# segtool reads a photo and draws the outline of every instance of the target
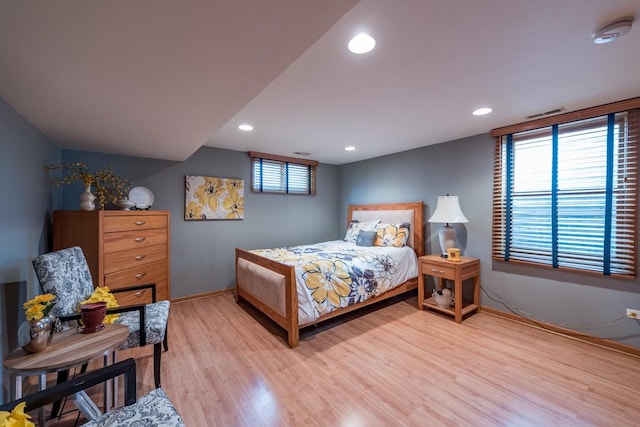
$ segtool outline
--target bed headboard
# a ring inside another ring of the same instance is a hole
[[[357,205],[349,205],[348,210],[348,225],[353,219],[363,222],[378,219],[382,222],[387,223],[400,223],[407,222],[411,224],[411,235],[409,236],[408,245],[412,247],[418,256],[424,255],[424,206],[423,202],[411,202],[409,203],[395,203],[379,204]]]

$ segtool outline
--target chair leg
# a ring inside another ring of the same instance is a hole
[[[168,323],[165,329],[165,333],[163,343],[165,352],[166,351],[168,351]]]
[[[50,418],[53,419],[59,416],[62,406],[62,400],[57,401],[53,402],[51,410]],[[64,370],[57,373],[57,377],[56,384],[59,384],[67,381],[69,376],[69,370]],[[80,373],[82,374],[86,373],[88,366],[85,362],[81,367]]]
[[[154,374],[155,388],[159,388],[161,384],[161,365],[162,343],[157,343],[159,344],[154,344]]]
[[[59,416],[62,404],[62,400],[58,400],[53,402],[51,410],[50,418],[53,419]],[[66,382],[68,379],[69,374],[69,370],[65,370],[57,372],[57,377],[56,384],[60,384]]]

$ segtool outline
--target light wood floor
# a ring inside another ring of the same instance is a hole
[[[435,426],[615,426],[638,425],[640,421],[640,359],[482,313],[470,317],[459,325],[437,313],[417,311],[415,296],[344,321],[337,321],[302,334],[301,345],[293,351],[287,347],[282,333],[256,314],[251,314],[237,305],[230,294],[171,305],[169,352],[162,355],[162,386],[189,426],[377,426],[406,425]],[[152,359],[150,352],[138,355],[138,397],[153,388]]]

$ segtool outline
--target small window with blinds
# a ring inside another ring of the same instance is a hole
[[[252,188],[252,192],[310,195],[316,195],[316,169],[319,162],[310,160],[293,158],[286,157],[253,152],[249,152],[251,159],[251,166]]]
[[[555,268],[576,270],[614,276],[636,277],[636,223],[637,205],[639,110],[631,109],[585,118],[584,110],[578,115],[567,114],[549,119],[558,119],[555,124],[546,119],[543,127],[535,127],[529,123],[526,129],[518,130],[519,125],[505,128],[510,132],[492,131],[492,136],[496,136],[494,170],[492,259],[548,266]],[[593,111],[601,114],[602,110],[594,106]],[[578,119],[567,122],[561,118]],[[611,103],[607,109],[615,109]]]

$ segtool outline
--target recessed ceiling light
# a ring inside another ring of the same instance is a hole
[[[348,49],[352,52],[357,54],[361,54],[366,53],[370,51],[374,48],[376,43],[374,38],[369,35],[364,33],[360,33],[351,39],[348,44]]]
[[[473,115],[478,116],[484,115],[488,114],[492,112],[492,108],[486,107],[482,107],[484,108],[479,108],[472,112]]]
[[[343,149],[346,151],[355,151],[356,147],[352,146],[347,146]]]
[[[252,131],[254,129],[252,125],[248,124],[240,124],[238,127],[238,129],[245,131]]]
[[[623,36],[629,32],[632,26],[633,18],[631,17],[625,17],[617,20],[598,29],[592,33],[593,42],[596,44],[603,44],[612,42]]]

